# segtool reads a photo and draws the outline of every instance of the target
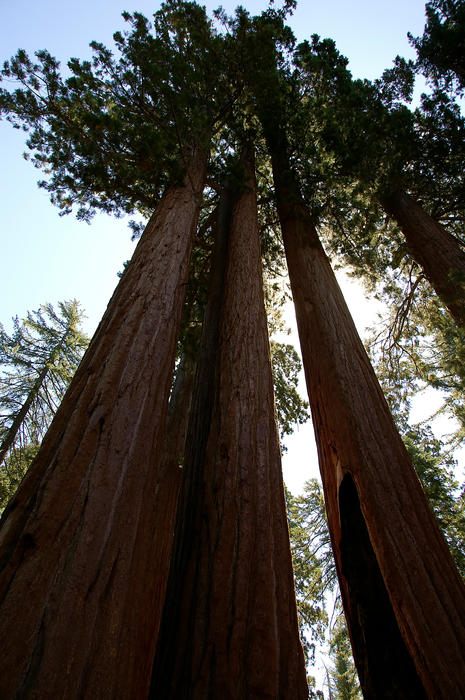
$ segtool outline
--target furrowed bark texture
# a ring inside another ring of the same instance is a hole
[[[292,289],[327,507],[328,521],[345,610],[364,696],[368,698],[461,698],[465,696],[465,589],[393,421],[383,395],[293,176],[284,148],[278,144],[273,153],[273,166],[279,211]]]
[[[157,640],[169,571],[177,503],[181,481],[189,414],[192,396],[195,367],[195,359],[186,356],[182,359],[177,372],[168,407],[162,451],[155,490],[153,495],[154,509],[153,518],[147,524],[147,532],[139,537],[137,544],[142,549],[146,547],[145,539],[155,539],[155,547],[152,549],[153,593],[156,604],[153,633],[155,642]]]
[[[200,356],[198,381],[194,394],[172,562],[166,602],[154,669],[151,697],[184,699],[307,698],[307,690],[303,655],[299,639],[278,440],[275,420],[269,346],[263,297],[254,178],[249,174],[250,189],[242,193],[233,207],[222,301],[217,319],[220,342],[216,352],[216,362],[209,380],[209,392],[205,391],[206,372],[200,374],[205,356]],[[214,318],[206,316],[204,327],[207,346],[216,335]],[[197,426],[204,433],[195,445]]]
[[[0,660],[0,696],[7,698],[145,698],[149,687],[157,621],[163,601],[157,591],[157,532],[157,485],[166,414],[189,261],[205,174],[205,154],[198,152],[193,155],[185,185],[166,190],[112,298],[101,323],[48,432],[36,460],[3,518],[0,533],[0,634],[5,643]]]
[[[398,223],[405,237],[408,248],[414,260],[420,265],[433,288],[449,310],[457,324],[465,329],[465,253],[456,239],[431,217],[424,210],[411,196],[400,190],[396,191],[380,200],[385,209]]]

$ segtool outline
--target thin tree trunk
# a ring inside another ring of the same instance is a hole
[[[147,545],[147,540],[153,539],[151,570],[153,578],[154,623],[153,634],[153,644],[156,645],[164,602],[169,571],[177,505],[182,476],[185,445],[193,387],[195,367],[195,359],[191,356],[184,356],[180,363],[170,398],[167,414],[165,432],[156,486],[153,495],[153,514],[145,523],[145,531],[141,530],[135,545],[135,555],[143,558]],[[143,597],[143,589],[148,585],[145,579],[134,584],[140,587],[139,595]],[[135,629],[133,644],[137,644],[139,631]]]
[[[361,342],[290,167],[284,138],[276,127],[268,137],[272,156],[279,215],[281,222],[324,488],[331,539],[356,663],[365,698],[465,698],[465,589],[397,431],[371,365]]]
[[[384,208],[398,223],[405,237],[408,248],[414,260],[420,265],[433,288],[446,306],[458,325],[465,329],[465,253],[456,239],[431,217],[424,210],[411,196],[400,190],[396,190],[388,196],[384,196],[380,200]]]
[[[58,357],[69,332],[69,328],[61,338],[58,344],[51,352],[43,368],[35,381],[18,413],[8,431],[0,446],[0,464],[2,463],[13,444],[22,424],[28,413],[34,401],[37,397],[50,369],[50,365],[54,363]]]
[[[238,198],[232,210],[223,293],[214,313],[205,314],[202,348],[189,429],[172,564],[153,677],[151,698],[175,699],[307,698],[307,692],[303,654],[299,640],[277,431],[275,422],[269,346],[263,297],[254,176],[248,172],[248,188]]]
[[[156,596],[157,506],[156,489],[168,401],[185,286],[205,174],[206,154],[194,151],[184,185],[168,189],[154,213],[49,430],[38,455],[18,493],[5,512],[0,533],[0,636],[5,641],[0,661],[0,696],[7,698],[143,698],[147,695],[153,658],[159,603]]]

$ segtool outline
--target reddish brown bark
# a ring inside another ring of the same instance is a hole
[[[191,356],[185,356],[180,363],[169,402],[160,464],[157,475],[157,481],[153,495],[153,516],[147,523],[146,534],[140,536],[136,545],[143,551],[146,547],[145,537],[154,540],[152,565],[154,593],[154,599],[157,601],[153,632],[155,641],[157,638],[168,577],[177,503],[181,481],[188,421],[194,381],[195,361]],[[145,587],[148,582],[142,582]]]
[[[414,260],[420,265],[433,288],[449,310],[455,320],[460,326],[465,328],[465,253],[456,239],[431,217],[424,210],[411,196],[400,190],[396,190],[388,196],[382,197],[381,202],[386,211],[397,221],[405,237],[408,248]]]
[[[283,149],[276,148],[273,160],[278,205],[292,289],[327,507],[328,521],[345,610],[364,696],[368,698],[406,697],[465,698],[465,589],[396,429],[382,393],[307,209],[301,198]]]
[[[105,315],[46,436],[40,453],[5,515],[0,532],[0,634],[5,643],[0,660],[1,696],[7,698],[144,698],[148,691],[162,593],[157,585],[157,507],[156,490],[166,413],[185,286],[205,171],[205,154],[195,153],[184,186],[169,189],[162,198],[110,302]]]
[[[299,639],[278,440],[275,421],[269,345],[263,296],[254,181],[250,175],[250,188],[239,197],[233,209],[227,252],[228,256],[219,319],[219,342],[209,396],[204,392],[212,377],[204,373],[194,392],[192,420],[189,430],[172,565],[152,684],[152,697],[184,699],[307,698],[307,691],[303,656]],[[193,426],[202,425],[206,433],[204,444],[191,444],[196,438]],[[203,333],[210,337],[211,330],[205,324]],[[203,394],[203,407],[198,397]]]

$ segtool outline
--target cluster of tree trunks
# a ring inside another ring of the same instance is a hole
[[[191,449],[182,457],[193,371],[186,363],[179,369],[167,413],[184,294],[205,174],[206,154],[194,153],[184,186],[168,189],[154,213],[49,431],[38,456],[4,518],[1,533],[1,630],[8,642],[1,660],[1,697],[147,697],[166,586],[180,476],[193,464],[192,479],[184,479],[183,502],[192,508],[177,530],[189,534],[189,550],[178,544],[186,580],[172,583],[167,600],[182,606],[173,659],[174,668],[184,668],[178,680],[184,697],[307,697],[304,660],[299,637],[272,386],[269,346],[263,297],[255,188],[253,170],[243,194],[229,192],[218,218],[218,248],[205,324],[204,362],[199,361],[188,445]],[[167,687],[167,696],[181,697],[167,674],[154,674],[152,688]],[[181,582],[182,598],[174,598]]]
[[[217,241],[216,271],[205,321],[189,429],[170,576],[152,683],[152,698],[306,698],[308,694],[303,654],[299,638],[277,429],[275,419],[270,353],[263,292],[254,173],[249,159],[245,160],[246,186],[238,194],[228,189],[221,205]]]
[[[250,154],[241,162],[246,173],[241,188],[226,182],[217,212],[216,243],[196,373],[187,359],[178,370],[176,384],[171,388],[185,287],[206,170],[207,154],[194,148],[184,186],[168,188],[150,221],[28,475],[5,514],[0,532],[0,632],[5,643],[0,661],[1,697],[132,698],[307,698],[305,667],[298,633],[262,284],[254,170]],[[290,167],[285,142],[276,130],[269,139],[278,207],[296,312],[335,558],[357,667],[365,697],[465,698],[465,590],[406,453]]]

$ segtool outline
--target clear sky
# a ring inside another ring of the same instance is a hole
[[[23,159],[25,135],[6,122],[0,122],[0,229],[1,243],[0,320],[8,327],[12,315],[24,316],[27,309],[36,309],[42,303],[77,298],[87,313],[86,331],[91,335],[102,315],[117,280],[116,274],[133,250],[127,222],[98,214],[91,225],[76,221],[72,216],[60,217],[57,210],[49,203],[47,194],[37,188],[36,183],[43,175]],[[349,66],[356,77],[376,78],[389,66],[396,55],[414,56],[406,37],[408,30],[417,35],[422,33],[424,22],[424,1],[420,0],[301,0],[290,22],[299,41],[315,33],[335,39],[338,49],[349,58]],[[0,58],[2,62],[22,47],[29,52],[44,48],[64,63],[72,56],[83,58],[90,55],[89,42],[94,39],[112,46],[112,32],[125,27],[120,12],[137,10],[149,17],[160,5],[146,0],[80,0],[72,3],[61,0],[0,0]],[[288,441],[289,453],[285,460],[286,470],[305,454],[315,473],[316,459],[307,455],[312,431],[300,428],[295,437]],[[358,313],[363,306],[363,295],[354,291],[347,299],[361,327],[365,318]],[[296,477],[285,476],[294,491],[311,472],[299,469]],[[252,13],[266,8],[266,0],[242,3]],[[237,3],[227,1],[222,4],[231,13]],[[216,2],[206,2],[208,10],[218,7]]]

